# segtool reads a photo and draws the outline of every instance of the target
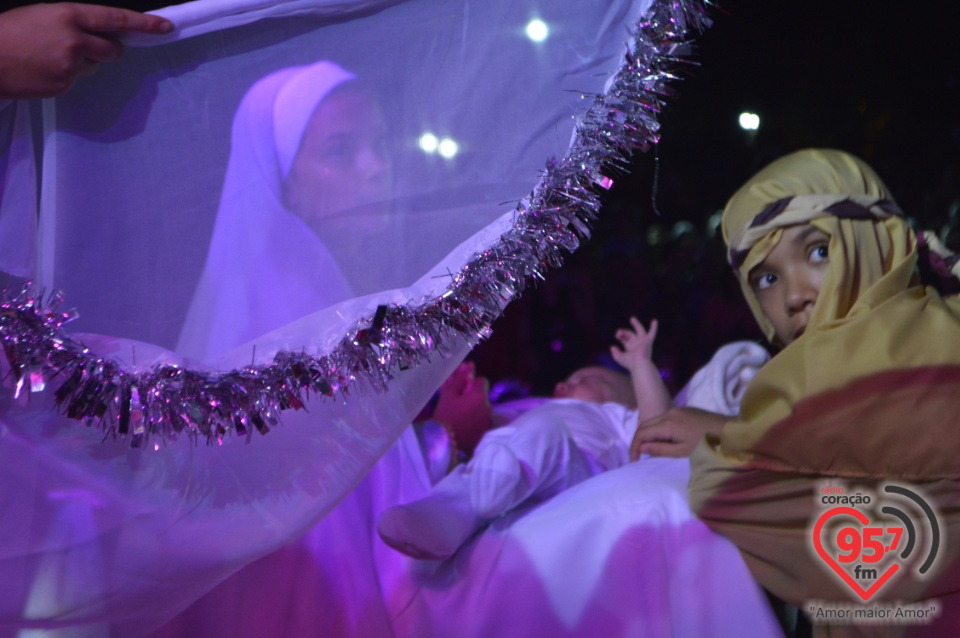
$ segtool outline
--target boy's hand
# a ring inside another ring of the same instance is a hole
[[[167,19],[119,8],[69,3],[29,5],[0,13],[0,99],[23,99],[52,97],[63,94],[72,87],[77,78],[94,73],[100,62],[118,61],[123,55],[123,46],[117,38],[127,32],[161,34],[170,32],[174,27]]]
[[[646,330],[636,317],[631,317],[630,322],[633,329],[625,328],[616,331],[615,338],[621,343],[622,349],[614,345],[610,351],[613,358],[618,364],[632,372],[640,365],[651,362],[651,354],[657,331],[658,323],[655,318],[651,321],[649,330]]]
[[[681,457],[688,457],[701,439],[708,433],[719,433],[729,417],[693,408],[673,408],[662,415],[639,424],[631,445],[630,454],[631,461],[635,461],[644,453],[654,456]]]
[[[475,368],[473,363],[467,362],[461,364],[441,386],[437,403],[432,418],[452,429],[456,438],[458,448],[469,453],[474,449],[491,425],[492,407],[489,401],[489,381],[483,377],[475,377]]]

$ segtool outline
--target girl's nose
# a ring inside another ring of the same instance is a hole
[[[381,175],[386,171],[389,164],[389,160],[384,152],[379,148],[372,146],[365,146],[359,153],[357,157],[357,167],[366,177],[376,177]]]

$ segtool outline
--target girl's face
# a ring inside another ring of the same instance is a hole
[[[777,338],[785,347],[802,335],[807,326],[829,265],[828,252],[829,236],[811,225],[798,225],[785,228],[777,245],[762,262],[750,271],[749,281],[764,314],[773,325]]]
[[[287,208],[316,230],[334,222],[339,212],[354,218],[357,226],[376,225],[370,218],[380,215],[392,188],[392,165],[386,150],[386,129],[384,119],[374,98],[364,88],[347,85],[335,90],[323,100],[311,117],[284,185],[284,202]]]

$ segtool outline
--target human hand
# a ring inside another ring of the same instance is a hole
[[[0,99],[24,99],[58,96],[70,89],[78,77],[90,75],[95,72],[100,62],[118,61],[123,56],[123,46],[117,38],[125,32],[138,32],[153,34],[169,33],[174,27],[167,19],[119,8],[69,3],[29,5],[0,13]]]
[[[441,386],[437,403],[431,418],[449,427],[453,431],[458,447],[468,453],[474,449],[491,425],[492,407],[489,401],[489,381],[483,377],[475,377],[475,365],[469,361],[460,365]]]
[[[725,416],[694,408],[672,408],[662,415],[644,422],[639,425],[631,444],[630,459],[635,462],[644,453],[654,456],[688,457],[701,439],[708,433],[719,433],[729,418]]]
[[[658,323],[655,318],[651,321],[649,330],[644,329],[642,323],[634,317],[630,317],[631,328],[623,328],[616,331],[615,338],[620,342],[622,349],[615,345],[611,347],[610,351],[613,358],[618,364],[632,372],[639,366],[651,363],[652,348],[657,334]]]

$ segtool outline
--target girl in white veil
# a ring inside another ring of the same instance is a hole
[[[234,118],[231,153],[207,261],[181,333],[177,351],[192,357],[205,360],[315,311],[354,296],[355,291],[329,249],[320,239],[326,225],[343,226],[343,218],[358,214],[360,224],[370,219],[368,203],[383,201],[391,185],[390,160],[383,151],[383,121],[376,103],[358,84],[354,75],[328,60],[309,65],[282,69],[259,80],[245,95]]]
[[[350,237],[384,236],[385,200],[392,185],[390,160],[385,151],[383,121],[376,101],[354,75],[330,61],[278,70],[256,82],[245,95],[234,118],[231,153],[207,261],[179,340],[178,351],[199,358],[210,358],[318,310],[366,291],[364,267],[344,249]],[[430,483],[414,430],[408,428],[353,491],[304,537],[255,562],[228,579],[159,632],[159,636],[203,633],[234,636],[301,635],[322,627],[334,634],[385,635],[391,633],[386,591],[409,567],[410,560],[388,548],[374,534],[373,522],[384,508],[423,495]],[[245,612],[256,605],[256,615]]]

